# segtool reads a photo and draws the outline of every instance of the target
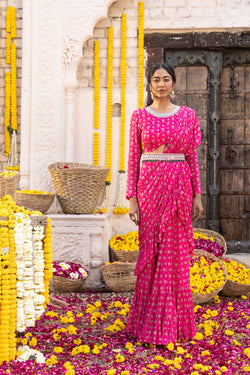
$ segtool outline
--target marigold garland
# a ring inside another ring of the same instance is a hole
[[[138,2],[138,107],[141,108],[143,107],[143,103],[144,83],[144,4],[142,1]]]
[[[96,40],[94,44],[94,127],[95,129],[99,129],[100,114],[100,48],[99,41]],[[99,164],[99,134],[98,132],[94,132],[93,145],[93,165],[98,166]]]
[[[111,25],[108,29],[108,57],[107,80],[107,103],[106,136],[106,167],[110,169],[109,173],[107,177],[106,181],[110,183],[111,182],[112,150],[112,92],[113,70],[113,28]]]
[[[8,6],[6,13],[6,63],[11,65],[11,72],[6,72],[5,83],[5,146],[5,155],[8,156],[10,152],[10,134],[13,130],[17,130],[17,116],[16,93],[16,45],[13,43],[11,43],[11,39],[16,38],[16,11],[14,7]]]
[[[126,90],[126,84],[127,62],[126,53],[127,37],[126,33],[127,29],[127,19],[126,14],[122,14],[121,21],[121,45],[120,68],[120,73],[121,95],[121,107],[120,130],[120,170],[123,171],[125,170],[125,164],[124,160],[125,150],[125,112],[126,96],[125,98]]]
[[[47,221],[47,226],[45,230],[45,233],[43,241],[44,257],[45,262],[44,269],[44,278],[45,290],[44,294],[45,300],[45,304],[49,303],[49,282],[53,275],[52,256],[52,229],[51,220],[49,217]],[[46,308],[46,304],[44,307]]]

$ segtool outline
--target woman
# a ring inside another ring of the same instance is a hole
[[[166,345],[177,340],[187,340],[192,338],[196,332],[190,283],[189,262],[194,250],[193,233],[191,219],[198,220],[202,212],[200,177],[196,148],[201,142],[201,132],[197,116],[193,110],[184,106],[179,107],[171,103],[170,99],[176,79],[173,68],[165,63],[156,64],[149,72],[148,83],[152,101],[149,97],[148,107],[133,112],[131,120],[128,171],[127,192],[126,196],[130,201],[129,217],[139,226],[139,239],[140,245],[139,256],[136,266],[137,281],[126,332],[141,342],[162,345]]]

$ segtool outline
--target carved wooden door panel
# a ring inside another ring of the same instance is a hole
[[[213,230],[220,231],[225,237],[227,241],[244,241],[242,250],[246,250],[250,243],[250,226],[249,222],[250,212],[250,112],[250,55],[248,51],[242,50],[195,50],[165,50],[164,55],[165,62],[172,64],[175,68],[177,79],[175,87],[176,96],[175,103],[179,105],[186,105],[195,109],[200,121],[203,136],[201,145],[198,150],[202,187],[203,192],[202,199],[205,210],[201,219],[195,226],[207,227]],[[153,54],[151,49],[149,55],[149,65],[152,65],[159,56]],[[160,51],[159,47],[156,51]]]

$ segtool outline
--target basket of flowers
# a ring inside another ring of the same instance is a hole
[[[6,195],[11,195],[14,199],[15,195],[15,190],[16,192],[17,184],[19,179],[19,175],[20,175],[18,171],[1,171],[0,174],[0,198]]]
[[[227,281],[222,290],[222,295],[229,297],[235,297],[243,295],[250,293],[250,266],[241,261],[239,261],[231,257],[227,257],[222,259],[222,261],[227,270],[228,276]]]
[[[194,255],[190,261],[190,282],[193,299],[194,304],[200,304],[208,302],[210,300],[222,290],[227,280],[227,271],[221,260],[213,255],[205,251],[195,249]]]
[[[95,208],[102,203],[105,195],[106,183],[106,178],[109,172],[109,168],[78,163],[64,163],[54,163],[49,166],[49,170],[54,188],[59,202],[62,209],[65,214],[88,214],[93,213]]]
[[[54,199],[55,195],[51,193],[42,191],[32,190],[16,190],[15,194],[15,198],[16,202],[19,206],[23,206],[31,210],[35,210],[44,213],[49,209]]]
[[[70,262],[53,262],[53,275],[50,281],[50,289],[55,292],[66,293],[71,292],[75,292],[80,291],[89,273],[79,264],[74,263]]]
[[[132,262],[136,262],[138,258],[139,254],[139,244],[138,233],[137,231],[133,231],[127,233],[123,235],[119,235],[117,234],[110,239],[109,244],[111,256],[111,260],[118,261],[126,262],[128,261]]]
[[[116,292],[134,291],[137,277],[134,273],[136,263],[126,262],[118,262],[120,261],[111,263],[108,262],[100,267],[102,276],[105,283],[109,290]]]
[[[219,233],[211,230],[200,228],[194,228],[193,230],[194,234],[195,248],[201,250],[206,251],[220,258],[225,255],[225,254],[227,250],[227,245],[224,237]]]

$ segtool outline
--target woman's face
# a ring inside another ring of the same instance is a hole
[[[161,69],[156,70],[151,79],[150,88],[154,98],[157,99],[167,98],[172,90],[173,86],[173,81],[171,76],[165,69],[161,68]]]

